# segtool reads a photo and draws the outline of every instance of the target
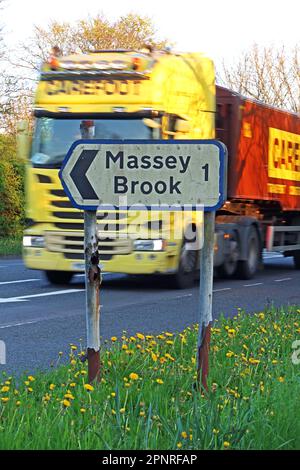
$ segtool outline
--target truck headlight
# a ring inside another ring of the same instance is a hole
[[[160,239],[154,240],[148,239],[150,240],[135,240],[134,243],[134,250],[137,251],[162,251],[164,248],[164,240]]]
[[[44,237],[42,236],[29,236],[25,235],[27,236],[23,236],[23,246],[26,247],[36,247],[41,248],[45,246],[44,239]]]

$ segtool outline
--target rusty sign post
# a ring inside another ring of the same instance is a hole
[[[200,283],[198,319],[199,326],[198,333],[197,356],[197,374],[198,384],[202,384],[202,386],[206,391],[208,390],[207,381],[209,366],[209,355],[212,315],[213,276],[214,235],[215,221],[215,212],[205,212],[204,217],[204,244],[200,254]]]
[[[89,382],[100,379],[100,295],[101,273],[99,265],[98,243],[97,226],[97,216],[95,210],[84,210],[84,244],[85,266],[86,303],[86,322],[87,344],[88,374]]]
[[[96,212],[98,208],[121,209],[147,210],[190,211],[204,210],[204,246],[201,252],[201,272],[199,318],[198,359],[198,376],[204,388],[207,389],[208,357],[210,326],[212,319],[212,288],[215,211],[223,205],[226,197],[226,175],[227,153],[224,144],[214,140],[134,140],[112,141],[111,140],[81,140],[74,142],[65,158],[59,174],[63,186],[73,206],[84,210],[86,298],[87,355],[90,381],[99,379],[100,371],[100,315],[99,292],[101,280],[101,272],[99,266],[97,224]]]

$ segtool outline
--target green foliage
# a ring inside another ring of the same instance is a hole
[[[0,237],[15,236],[21,234],[24,221],[24,176],[25,172],[24,163],[16,159],[16,143],[14,137],[2,135],[0,137]]]
[[[197,325],[187,328],[179,334],[165,332],[159,335],[146,335],[139,333],[133,336],[112,337],[101,353],[101,383],[90,386],[87,382],[87,363],[83,364],[81,348],[72,344],[67,364],[59,365],[62,353],[59,354],[57,367],[43,373],[16,379],[5,376],[0,384],[0,449],[178,449],[182,451],[197,449],[225,450],[230,449],[300,449],[300,416],[299,399],[300,379],[299,348],[295,342],[300,332],[300,308],[295,307],[276,310],[272,308],[251,316],[240,312],[232,319],[222,317],[213,324],[210,357],[209,391],[203,395],[193,386],[196,380]]]

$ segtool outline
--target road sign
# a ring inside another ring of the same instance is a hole
[[[127,208],[133,206],[147,208],[158,206],[190,205],[192,210],[202,205],[206,211],[214,211],[223,205],[226,197],[226,169],[227,157],[225,145],[216,140],[175,140],[171,141],[137,140],[112,141],[106,140],[78,140],[72,145],[63,163],[60,175],[63,186],[73,205],[78,208],[88,210],[95,210],[100,206],[106,205]],[[126,201],[125,207],[122,201]]]

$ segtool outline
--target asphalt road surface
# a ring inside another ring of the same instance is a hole
[[[78,344],[80,339],[85,340],[85,308],[84,275],[77,275],[69,286],[59,287],[51,286],[41,272],[25,269],[21,259],[9,259],[1,258],[0,263],[0,340],[4,341],[6,346],[6,365],[0,365],[0,370],[9,373],[34,372],[39,369],[45,369],[56,363],[59,351],[63,351],[67,357],[70,343]],[[121,335],[124,329],[130,334],[138,332],[151,333],[159,333],[163,331],[179,331],[197,321],[199,285],[184,291],[172,289],[166,279],[138,278],[106,273],[101,289],[101,334],[103,338]],[[249,313],[262,310],[266,304],[283,305],[300,305],[300,272],[294,269],[292,259],[277,254],[265,253],[264,258],[265,268],[251,281],[214,279],[213,315],[215,319],[222,313],[229,316],[235,315],[238,307],[245,309]]]

